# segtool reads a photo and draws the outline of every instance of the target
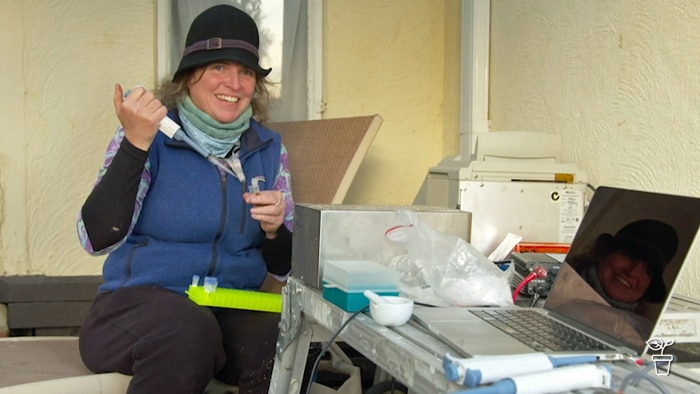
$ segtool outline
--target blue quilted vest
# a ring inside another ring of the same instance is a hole
[[[149,156],[151,172],[150,188],[144,200],[141,212],[133,231],[124,244],[108,256],[103,267],[104,284],[100,287],[99,292],[111,291],[121,287],[138,286],[160,286],[183,294],[195,275],[217,277],[219,287],[243,289],[258,289],[265,277],[267,270],[260,251],[264,236],[258,222],[251,218],[250,211],[242,196],[253,178],[265,179],[258,183],[261,190],[272,189],[280,164],[281,137],[252,119],[250,127],[242,136],[239,154],[248,185],[242,185],[236,177],[221,173],[219,169],[186,145],[159,132],[150,149]],[[177,121],[177,115],[172,113],[168,115]]]

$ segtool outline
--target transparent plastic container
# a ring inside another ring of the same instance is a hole
[[[337,287],[348,292],[371,290],[390,290],[398,288],[400,277],[400,273],[384,265],[373,261],[361,260],[329,260],[323,263],[323,281],[332,284]]]

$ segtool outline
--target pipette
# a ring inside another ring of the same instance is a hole
[[[235,172],[230,169],[225,163],[224,159],[219,158],[208,152],[185,133],[179,125],[167,116],[159,123],[159,130],[172,139],[184,142],[214,165],[223,171],[237,178],[243,184],[245,184],[245,176],[240,165],[240,161],[234,160],[231,165],[239,168],[234,168]],[[124,94],[124,98],[130,94],[131,90],[127,90]],[[143,85],[137,85],[137,87],[143,87]]]
[[[468,387],[475,387],[481,384],[491,383],[504,378],[529,373],[534,373],[548,371],[562,366],[591,363],[598,361],[598,357],[594,355],[558,356],[553,356],[542,353],[532,353],[530,354],[525,354],[506,356],[493,356],[479,357],[468,359],[452,359],[452,363],[460,365],[459,370],[464,372],[464,377],[463,384]]]
[[[549,371],[525,375],[515,376],[501,380],[488,386],[483,386],[462,391],[453,392],[452,394],[519,394],[523,393],[538,394],[561,392],[589,388],[612,388],[612,369],[606,365],[585,364],[581,365],[560,367]]]
[[[560,356],[553,356],[542,353],[523,354],[492,356],[480,356],[469,358],[457,358],[445,353],[443,360],[443,366],[447,379],[451,381],[457,381],[468,387],[475,387],[480,384],[491,383],[510,376],[515,376],[530,373],[542,372],[563,366],[569,365],[589,363],[598,361],[598,357],[594,355]]]
[[[217,158],[207,151],[193,140],[183,131],[181,127],[167,116],[160,122],[159,129],[166,135],[172,139],[187,143],[190,147],[220,169],[233,176],[238,178],[241,182],[245,182],[245,178],[242,171],[240,171],[240,176],[233,172],[223,161],[223,159]]]

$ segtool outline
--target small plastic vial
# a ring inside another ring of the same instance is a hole
[[[204,279],[204,289],[207,293],[211,293],[215,291],[216,291],[218,285],[218,281],[215,277],[211,277],[207,276]]]
[[[200,277],[197,275],[193,275],[192,280],[191,286],[198,286]]]
[[[254,178],[253,181],[254,181],[248,188],[249,193],[258,194],[260,193],[260,189],[258,184],[257,179]]]

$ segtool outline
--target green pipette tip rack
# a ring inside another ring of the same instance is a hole
[[[186,292],[191,300],[199,305],[204,306],[251,310],[281,313],[282,309],[282,298],[281,294],[270,293],[258,291],[234,289],[222,288],[217,288],[213,291],[207,292],[203,286],[190,285]]]

